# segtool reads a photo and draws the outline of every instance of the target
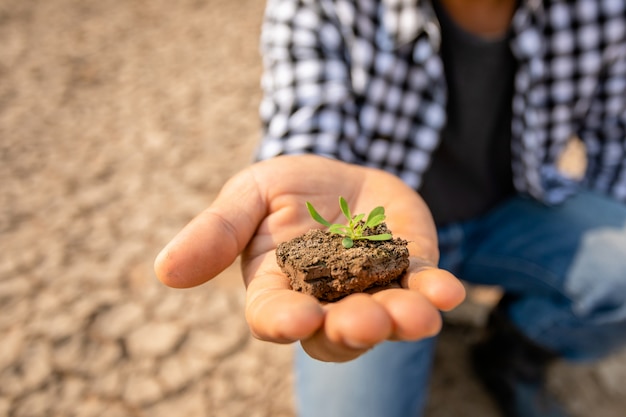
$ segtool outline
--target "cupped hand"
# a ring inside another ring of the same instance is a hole
[[[416,340],[434,335],[440,330],[441,322],[439,311],[452,309],[462,301],[465,294],[462,284],[448,272],[437,268],[438,255],[436,231],[429,210],[417,193],[394,176],[383,171],[349,164],[313,155],[279,157],[254,164],[236,175],[226,183],[212,205],[190,222],[159,254],[155,263],[156,276],[167,285],[178,288],[187,288],[202,284],[216,276],[227,267],[241,254],[242,272],[247,289],[246,316],[251,332],[259,339],[280,343],[300,341],[305,350],[313,357],[321,360],[338,362],[353,359],[384,340]],[[338,203],[339,195],[346,199],[353,213],[365,213],[377,206],[385,206],[388,226],[395,236],[408,240],[411,264],[399,286],[368,294],[354,294],[334,303],[323,304],[313,297],[291,290],[289,282],[276,263],[275,252],[277,245],[320,225],[310,218],[304,202],[310,201],[325,218],[332,222],[341,223],[345,222]]]

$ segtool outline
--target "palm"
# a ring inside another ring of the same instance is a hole
[[[254,279],[255,269],[265,261],[264,269],[276,271],[276,265],[273,259],[265,260],[266,256],[273,257],[273,252],[278,243],[291,239],[313,228],[321,227],[308,213],[305,202],[310,201],[330,222],[345,223],[345,218],[338,205],[338,197],[343,195],[354,213],[365,213],[377,206],[385,207],[388,225],[395,235],[411,242],[414,249],[412,255],[436,263],[436,233],[428,210],[416,193],[395,177],[381,171],[363,168],[312,156],[279,158],[255,167],[251,173],[268,203],[267,210],[249,244],[243,258],[247,281]],[[285,179],[277,183],[276,178]]]
[[[314,156],[277,158],[254,165],[236,176],[225,186],[213,205],[188,225],[160,255],[156,264],[157,274],[166,284],[177,287],[187,287],[200,284],[217,275],[241,253],[243,274],[247,289],[246,315],[252,332],[261,339],[277,342],[303,341],[303,346],[315,357],[327,360],[346,360],[357,356],[367,348],[385,339],[415,339],[435,334],[440,324],[437,309],[452,308],[462,300],[463,289],[455,278],[435,267],[437,260],[436,233],[428,210],[417,194],[395,177],[381,171],[359,167]],[[343,223],[343,216],[337,203],[339,195],[344,196],[355,213],[367,212],[379,204],[385,207],[388,225],[395,235],[408,240],[413,264],[402,285],[415,291],[392,289],[370,295],[358,294],[347,297],[340,302],[322,306],[315,298],[290,290],[288,279],[277,267],[274,251],[278,244],[319,226],[308,214],[305,203],[310,200],[329,221]]]

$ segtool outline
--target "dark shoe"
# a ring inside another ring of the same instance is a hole
[[[501,312],[495,311],[491,314],[487,327],[487,336],[483,341],[473,347],[471,354],[472,365],[476,374],[497,403],[504,417],[565,417],[569,415],[546,390],[546,373],[548,365],[556,359],[556,355],[534,344],[513,326]]]

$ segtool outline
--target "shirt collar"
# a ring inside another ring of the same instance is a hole
[[[419,0],[382,0],[381,17],[382,25],[396,47],[412,41],[424,32],[428,33],[434,29],[439,32],[438,24],[429,1]]]
[[[438,49],[441,38],[439,24],[432,6],[431,0],[381,0],[381,18],[382,24],[392,44],[396,47],[403,45],[412,41],[422,34],[427,35],[435,48]],[[518,12],[522,10],[524,14],[533,14],[541,11],[543,7],[543,0],[520,0],[520,6]]]

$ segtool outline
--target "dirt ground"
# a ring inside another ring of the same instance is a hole
[[[158,250],[191,218],[210,203],[225,180],[249,162],[259,135],[258,106],[260,63],[257,44],[264,1],[254,0],[32,0],[0,2],[0,417],[84,416],[293,417],[291,347],[262,343],[251,338],[243,318],[243,292],[236,263],[212,283],[190,290],[167,289],[155,279],[151,264]],[[428,417],[468,416],[495,417],[492,404],[468,372],[465,357],[467,345],[477,338],[485,309],[481,304],[467,304],[448,320],[438,348]],[[626,409],[626,353],[591,366],[558,364],[550,383],[578,417],[623,417]]]

